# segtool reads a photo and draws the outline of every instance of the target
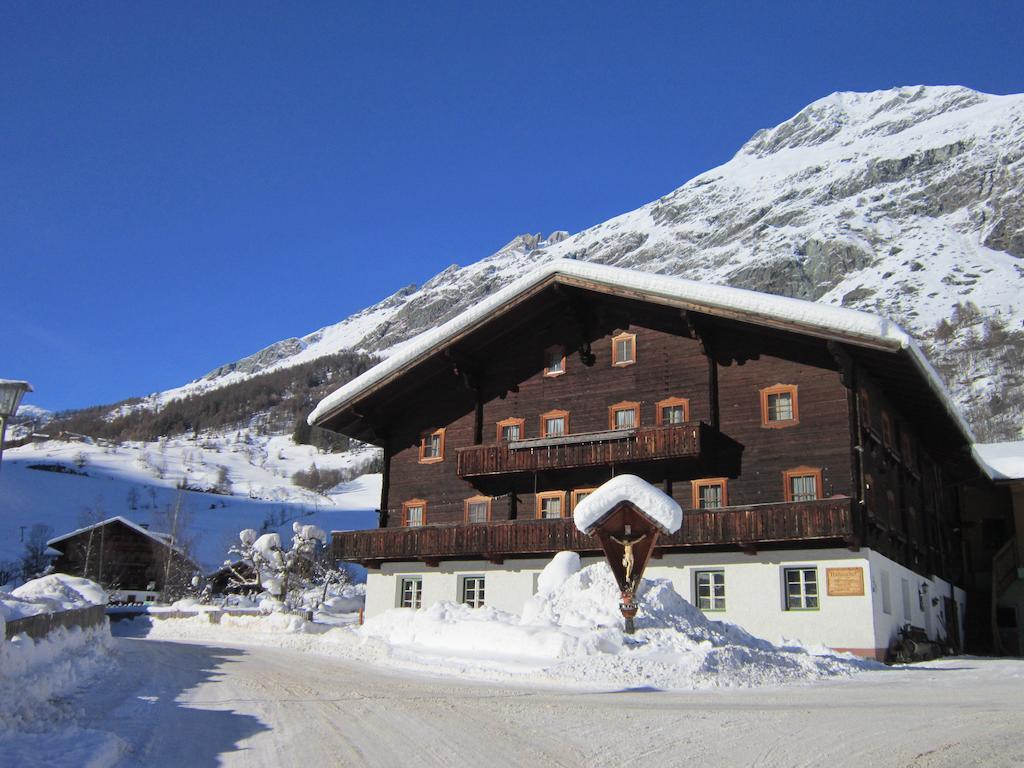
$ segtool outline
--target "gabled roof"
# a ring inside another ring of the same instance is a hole
[[[80,528],[49,540],[47,544],[51,546],[89,531],[117,522],[165,547],[169,547],[184,557],[188,557],[185,552],[178,547],[170,547],[170,535],[151,531],[121,516],[115,516],[84,527]]]
[[[968,444],[976,440],[937,373],[912,337],[891,320],[877,315],[819,303],[673,277],[566,259],[550,261],[440,326],[425,332],[401,344],[391,356],[324,398],[307,418],[311,425],[321,425],[379,387],[399,377],[404,370],[449,347],[481,324],[554,283],[686,309],[705,314],[787,330],[885,352],[906,354],[933,391]]]

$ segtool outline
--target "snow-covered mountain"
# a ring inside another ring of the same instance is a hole
[[[391,355],[404,341],[462,311],[545,260],[566,257],[720,283],[872,311],[891,317],[919,338],[943,374],[981,439],[1019,438],[1024,400],[1024,305],[1018,300],[1024,281],[1024,95],[992,96],[961,87],[919,86],[867,93],[836,93],[813,103],[779,126],[757,132],[730,161],[695,178],[660,199],[574,235],[521,235],[492,255],[463,267],[451,266],[420,287],[408,286],[370,308],[304,337],[285,340],[179,388],[145,398],[143,408],[350,348]]]

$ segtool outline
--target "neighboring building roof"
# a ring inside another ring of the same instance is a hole
[[[166,547],[170,547],[170,535],[151,531],[121,516],[115,516],[84,527],[51,539],[46,543],[50,546],[74,537],[91,530],[102,527],[115,522],[119,522],[134,531]],[[189,557],[177,546],[171,548],[184,557]]]
[[[998,442],[972,445],[973,452],[978,462],[993,481],[1024,480],[1024,441]]]
[[[380,385],[399,376],[404,369],[440,351],[508,306],[516,303],[552,282],[679,307],[701,313],[774,327],[890,352],[905,352],[932,389],[968,443],[976,442],[973,433],[956,406],[944,384],[913,338],[891,320],[877,315],[819,303],[673,277],[566,259],[554,260],[521,278],[437,328],[425,332],[399,345],[390,357],[325,397],[307,418],[311,426],[322,423]]]

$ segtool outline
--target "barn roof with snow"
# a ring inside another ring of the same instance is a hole
[[[121,516],[115,516],[84,527],[74,530],[51,539],[47,542],[48,546],[60,550],[59,544],[69,539],[73,538],[91,530],[97,529],[115,523],[119,523],[139,534],[165,547],[169,547],[183,556],[187,556],[183,550],[176,546],[171,547],[170,535],[152,531]]]
[[[938,375],[912,337],[894,322],[881,316],[830,305],[679,278],[565,259],[545,264],[438,327],[425,332],[399,345],[390,357],[325,397],[308,417],[309,424],[339,431],[372,442],[378,442],[366,416],[375,400],[387,399],[387,389],[436,358],[456,359],[464,348],[478,345],[481,334],[496,333],[506,315],[545,292],[569,289],[661,305],[704,315],[843,343],[867,355],[873,375],[885,381],[890,390],[903,391],[907,411],[917,411],[921,421],[935,421],[934,413],[942,414],[942,440],[952,439],[967,453],[975,438]]]

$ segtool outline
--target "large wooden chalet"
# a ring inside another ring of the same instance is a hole
[[[882,317],[808,302],[573,261],[549,263],[446,324],[409,342],[403,350],[323,400],[309,422],[382,447],[385,458],[379,529],[333,534],[334,555],[369,567],[367,613],[449,599],[517,611],[535,589],[535,576],[554,552],[569,549],[597,559],[598,542],[575,529],[570,512],[583,496],[617,473],[633,473],[661,487],[687,510],[680,531],[662,538],[646,575],[670,577],[679,592],[709,613],[771,639],[792,638],[881,657],[902,624],[916,625],[951,646],[961,646],[967,589],[984,580],[985,562],[967,564],[961,537],[971,517],[1006,517],[1006,500],[986,482],[970,452],[972,435],[921,352],[906,333]]]

